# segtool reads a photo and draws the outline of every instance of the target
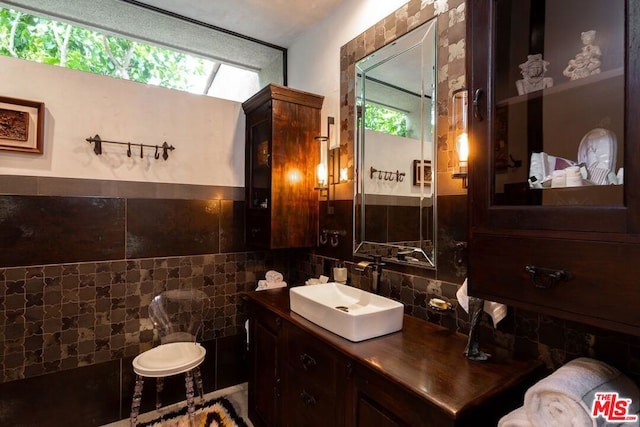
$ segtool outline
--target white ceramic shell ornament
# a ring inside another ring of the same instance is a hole
[[[570,80],[576,80],[596,74],[600,73],[601,59],[600,61],[601,53],[600,47],[594,44],[596,34],[596,30],[590,30],[581,33],[581,38],[583,45],[581,51],[574,58],[569,61],[568,65],[563,72],[563,75],[570,78]]]

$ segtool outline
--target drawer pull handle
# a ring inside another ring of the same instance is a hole
[[[537,267],[532,265],[528,265],[524,268],[530,275],[532,282],[536,288],[546,289],[550,288],[558,282],[562,280],[567,280],[572,277],[571,273],[565,270],[559,270]]]
[[[304,370],[307,371],[312,367],[316,366],[317,365],[316,360],[312,357],[305,353],[304,353],[300,355],[300,359]]]
[[[308,407],[316,404],[316,400],[314,396],[310,394],[305,390],[303,390],[300,395],[301,398],[304,404],[304,405]]]

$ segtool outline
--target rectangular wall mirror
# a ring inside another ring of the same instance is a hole
[[[354,208],[355,228],[354,233],[355,239],[354,254],[366,256],[380,255],[387,262],[431,268],[436,268],[436,176],[434,172],[436,163],[435,130],[436,82],[436,19],[432,19],[355,63],[355,136],[357,179]]]

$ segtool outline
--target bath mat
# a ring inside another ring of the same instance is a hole
[[[200,404],[196,404],[195,419],[195,426],[200,427],[248,427],[242,418],[238,416],[236,411],[230,401],[225,398],[217,398]],[[186,406],[178,410],[165,414],[161,417],[145,423],[138,423],[138,427],[190,427]]]

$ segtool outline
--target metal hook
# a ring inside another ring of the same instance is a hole
[[[100,137],[97,133],[94,137],[90,137],[85,140],[90,143],[94,141],[94,148],[93,150],[96,155],[101,155],[102,153],[102,146],[101,144],[102,142]]]
[[[131,143],[128,143],[127,156],[130,157],[131,157],[132,154],[131,149]]]
[[[168,151],[170,147],[169,146],[166,141],[165,141],[162,146],[163,148],[163,154],[162,156],[165,161],[168,159]]]
[[[337,247],[339,243],[339,238],[337,233],[333,233],[331,237],[331,246],[333,247]]]
[[[320,236],[319,239],[320,244],[322,245],[326,244],[328,240],[328,236],[326,231],[323,231]]]
[[[155,152],[154,157],[155,159],[159,159],[160,155],[158,149],[159,151],[159,147],[156,144],[155,148]]]

